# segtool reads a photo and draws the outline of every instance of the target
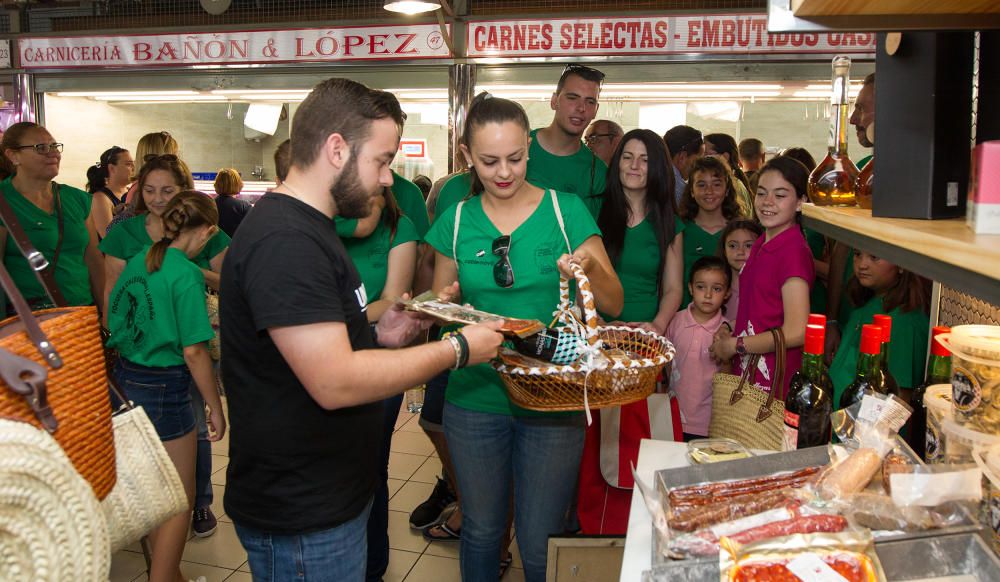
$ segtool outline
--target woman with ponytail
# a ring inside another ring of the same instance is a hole
[[[87,169],[87,190],[92,196],[92,207],[91,218],[98,236],[102,238],[112,220],[115,209],[123,203],[135,170],[134,160],[129,151],[118,146],[113,146],[101,154],[99,161]]]
[[[117,349],[120,356],[113,375],[127,397],[146,411],[157,431],[184,484],[189,501],[188,511],[177,515],[160,525],[151,535],[152,547],[151,582],[185,579],[179,571],[194,499],[196,446],[195,414],[188,388],[193,381],[208,407],[209,441],[217,441],[225,434],[226,425],[207,344],[214,336],[205,304],[205,276],[193,261],[217,232],[218,213],[212,199],[200,192],[187,190],[173,196],[162,213],[162,233],[157,241],[128,260],[111,293],[107,319],[111,335],[107,346]]]

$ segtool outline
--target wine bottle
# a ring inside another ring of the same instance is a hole
[[[582,338],[577,335],[562,329],[547,328],[537,333],[523,338],[516,337],[512,340],[514,349],[518,352],[527,356],[561,365],[571,364],[579,357]]]
[[[832,78],[831,121],[827,155],[810,174],[808,182],[808,194],[811,201],[818,206],[852,206],[856,205],[855,192],[855,183],[859,173],[857,168],[848,156],[847,150],[849,109],[848,92],[850,65],[850,57],[839,55],[832,60],[833,74]]]
[[[839,408],[846,408],[861,400],[866,393],[875,392],[877,388],[882,331],[879,326],[872,324],[864,324],[862,328],[861,343],[855,378],[841,396]]]
[[[791,378],[785,404],[784,422],[785,426],[784,450],[793,450],[829,444],[832,437],[832,426],[830,416],[833,409],[833,386],[823,359],[825,335],[825,325],[807,325],[802,366]]]
[[[949,332],[950,328],[946,326],[936,326],[932,328],[931,353],[927,366],[925,381],[913,389],[911,400],[913,411],[909,421],[910,426],[907,441],[911,447],[921,458],[925,458],[926,435],[927,427],[926,420],[927,410],[924,404],[924,397],[927,387],[936,384],[946,384],[950,382],[951,374],[951,355],[949,350],[942,344],[936,341],[934,337],[940,334]]]
[[[897,382],[889,369],[889,355],[891,335],[892,321],[891,316],[883,314],[878,314],[873,317],[873,323],[881,328],[882,334],[879,363],[878,382],[882,389],[875,389],[879,392],[899,396],[900,390]]]

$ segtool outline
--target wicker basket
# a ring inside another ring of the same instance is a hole
[[[575,411],[619,406],[646,398],[654,391],[659,370],[674,358],[674,346],[659,334],[634,328],[615,326],[599,326],[595,303],[588,279],[580,265],[573,265],[580,302],[583,308],[585,322],[580,322],[570,301],[569,283],[565,278],[560,280],[560,305],[554,321],[579,329],[592,349],[604,351],[618,349],[637,357],[631,358],[618,357],[602,366],[588,365],[586,356],[570,365],[542,364],[505,348],[493,365],[503,380],[512,401],[522,408],[539,411]]]

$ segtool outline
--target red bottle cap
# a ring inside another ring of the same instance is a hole
[[[862,328],[862,333],[860,351],[864,354],[871,354],[876,355],[880,353],[882,333],[882,328],[874,324],[865,324]]]
[[[807,353],[821,356],[824,352],[825,326],[811,324],[806,326],[804,351]]]
[[[946,326],[936,326],[932,328],[931,353],[934,356],[945,356],[943,357],[951,356],[951,351],[935,338],[940,334],[950,332],[950,327]]]
[[[881,327],[883,331],[882,343],[886,343],[889,342],[891,337],[892,319],[889,315],[881,314],[873,315],[873,323]]]
[[[825,328],[826,324],[826,316],[823,314],[809,314],[807,325],[817,325],[821,326]]]

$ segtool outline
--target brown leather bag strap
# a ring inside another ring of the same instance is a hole
[[[56,306],[65,306],[67,303],[55,279],[54,272],[54,262],[50,267],[50,263],[43,253],[37,250],[21,226],[12,207],[8,203],[5,196],[0,195],[0,217],[9,233],[51,301]],[[59,227],[58,239],[55,256],[57,260],[62,245],[63,231],[63,217],[58,183],[52,182],[53,202],[56,210]]]
[[[62,368],[63,362],[57,351],[41,328],[29,306],[4,265],[0,262],[0,285],[13,305],[30,339],[45,361],[52,369]]]
[[[749,358],[746,366],[743,371],[736,389],[732,394],[730,398],[730,404],[734,404],[743,398],[745,394],[744,389],[748,384],[753,385],[753,375],[757,368],[761,354],[751,354]]]
[[[762,422],[772,415],[772,406],[776,399],[776,391],[783,389],[783,385],[786,362],[785,363],[786,355],[784,337],[780,327],[769,330],[772,335],[774,341],[775,365],[775,371],[766,402],[762,405],[758,412],[756,419],[758,423]]]
[[[50,433],[54,433],[59,425],[47,400],[47,371],[45,367],[31,360],[16,355],[4,349],[0,349],[0,376],[12,392],[23,397],[43,427]]]

